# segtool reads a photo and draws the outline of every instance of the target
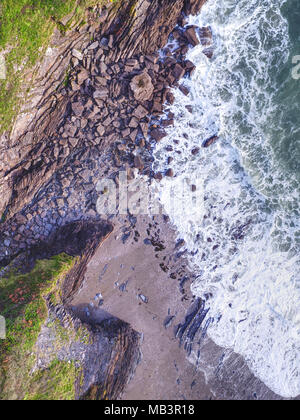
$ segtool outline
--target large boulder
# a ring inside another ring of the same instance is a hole
[[[146,70],[138,75],[133,77],[133,78],[130,84],[131,90],[133,91],[134,97],[137,101],[143,102],[151,99],[151,98],[153,94],[154,86],[153,86],[151,78],[147,72]]]

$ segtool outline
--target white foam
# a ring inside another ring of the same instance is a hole
[[[215,53],[211,61],[201,51],[203,47],[199,45],[190,51],[189,58],[198,66],[192,79],[185,82],[191,88],[189,97],[184,96],[179,90],[175,90],[175,102],[171,110],[175,113],[175,125],[168,130],[168,136],[157,145],[154,167],[161,170],[166,168],[166,145],[174,145],[172,166],[176,177],[163,179],[160,199],[169,211],[168,202],[169,191],[184,178],[189,177],[191,182],[200,177],[204,184],[204,200],[199,200],[191,212],[182,212],[181,200],[192,204],[192,194],[188,188],[185,196],[177,196],[178,209],[169,213],[191,253],[190,264],[199,275],[192,287],[195,294],[202,297],[209,292],[213,295],[207,303],[215,320],[207,332],[217,344],[232,349],[243,356],[254,373],[273,391],[285,397],[294,397],[300,394],[300,323],[299,304],[300,300],[299,253],[299,221],[295,216],[298,210],[299,194],[297,179],[292,177],[287,178],[274,156],[267,127],[271,123],[276,87],[270,77],[270,67],[283,65],[288,57],[288,26],[280,11],[281,1],[275,3],[270,0],[242,0],[238,2],[229,0],[210,0],[204,7],[199,17],[191,18],[191,22],[201,26],[209,25],[213,28]],[[192,155],[191,150],[217,131],[220,136],[219,142],[207,149],[200,148],[199,155]],[[188,112],[186,105],[193,105],[193,115]],[[173,144],[174,139],[179,140],[179,144]]]

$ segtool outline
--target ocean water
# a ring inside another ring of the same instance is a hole
[[[177,228],[180,238],[184,238],[189,252],[189,263],[198,277],[192,286],[194,294],[205,299],[210,315],[214,320],[207,332],[216,344],[233,350],[243,356],[252,372],[277,394],[288,398],[300,395],[300,227],[299,218],[300,144],[300,79],[295,78],[296,68],[293,57],[300,54],[300,2],[296,0],[208,0],[199,16],[191,17],[189,24],[212,27],[214,56],[209,60],[203,53],[201,44],[190,50],[188,56],[196,65],[196,70],[191,79],[183,82],[191,89],[188,97],[175,88],[175,102],[171,109],[175,116],[175,126],[168,129],[168,135],[156,146],[154,170],[163,170],[172,166],[175,178],[164,178],[161,185],[159,197]],[[202,141],[217,133],[220,139],[208,148],[202,148]],[[197,184],[197,191],[192,193],[190,184]],[[196,147],[200,148],[198,155],[190,153]],[[176,190],[186,180],[184,191]],[[173,148],[172,152],[165,150],[170,144]],[[175,160],[167,164],[169,155]],[[192,113],[187,109],[187,105],[192,106]],[[174,196],[170,207],[170,194]]]

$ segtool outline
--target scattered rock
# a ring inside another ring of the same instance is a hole
[[[139,156],[135,156],[134,159],[134,164],[135,168],[140,169],[138,170],[143,170],[144,167],[144,163],[141,157]]]
[[[197,36],[196,32],[195,27],[189,27],[185,32],[185,36],[190,44],[194,47],[198,45],[200,42]]]
[[[100,136],[103,136],[105,132],[105,127],[103,125],[99,125],[97,128],[97,131]]]
[[[166,172],[165,175],[168,177],[173,177],[174,175],[173,169],[169,168]]]
[[[173,69],[172,73],[176,80],[180,80],[184,75],[185,74],[185,70],[180,64],[176,63]]]
[[[213,144],[216,140],[217,141],[219,137],[216,135],[214,135],[204,141],[202,145],[202,147],[206,148]]]
[[[74,148],[77,146],[78,142],[79,139],[74,137],[69,137],[69,141],[73,149]]]
[[[212,41],[212,30],[210,26],[206,27],[203,27],[198,30],[200,38],[201,44],[204,46],[211,45]]]
[[[149,299],[145,296],[141,294],[138,295],[138,296],[144,303],[148,303]]]
[[[202,51],[204,55],[205,54],[210,60],[213,56],[213,50],[210,46],[209,48],[207,48]]]
[[[145,117],[148,113],[148,110],[141,105],[140,105],[134,110],[133,115],[140,120]]]
[[[189,93],[189,88],[182,84],[179,86],[180,91],[185,95],[187,96]]]
[[[93,95],[96,100],[96,98],[101,99],[106,99],[108,96],[109,92],[107,88],[103,87],[104,88],[100,88],[95,91]]]
[[[73,49],[72,51],[72,55],[80,61],[84,60],[83,59],[83,54],[79,51],[77,49]]]
[[[72,109],[74,113],[77,117],[81,117],[83,113],[84,109],[83,105],[79,102],[76,102],[72,103]]]
[[[154,128],[156,129],[152,129],[150,132],[151,137],[157,142],[159,142],[162,138],[166,136],[167,134],[164,130],[159,128]]]
[[[161,181],[163,177],[162,173],[161,172],[157,172],[156,174],[155,172],[154,179],[156,179],[157,181]]]
[[[97,41],[93,42],[88,48],[88,50],[92,50],[96,49],[99,45],[99,42]]]

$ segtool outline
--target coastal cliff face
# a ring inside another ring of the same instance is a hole
[[[58,147],[61,141],[59,129],[65,122],[70,110],[70,106],[75,90],[66,94],[65,84],[70,80],[70,74],[80,64],[87,70],[95,66],[100,58],[105,65],[122,62],[134,56],[150,54],[156,51],[164,45],[182,12],[195,14],[205,1],[167,0],[162,1],[134,0],[117,1],[110,7],[90,11],[87,15],[87,23],[63,34],[57,29],[43,59],[24,78],[23,90],[26,97],[25,104],[18,116],[11,132],[2,133],[0,140],[0,191],[1,195],[0,214],[6,219],[11,217],[22,209],[34,196],[37,191],[66,163],[76,146],[70,141],[66,147]],[[99,52],[100,45],[95,45],[96,39],[100,42],[104,39],[109,41],[104,47],[104,57]]]
[[[51,293],[45,296],[47,310],[35,347],[37,361],[32,370],[36,372],[57,368],[57,363],[74,363],[75,374],[72,380],[76,385],[72,399],[119,399],[127,382],[133,374],[140,357],[140,335],[126,323],[106,314],[102,322],[97,324],[87,323],[75,316],[70,305],[73,296],[82,285],[87,265],[98,247],[113,230],[112,223],[100,219],[95,210],[96,195],[95,186],[100,178],[114,175],[114,171],[125,170],[131,178],[134,168],[146,175],[151,175],[151,142],[160,141],[165,131],[152,122],[151,117],[161,118],[164,103],[171,103],[174,99],[169,87],[179,85],[180,78],[191,73],[195,66],[184,58],[189,45],[196,45],[199,41],[193,27],[184,32],[182,28],[186,14],[198,12],[205,0],[126,0],[114,2],[110,7],[95,8],[87,13],[87,23],[63,34],[57,29],[42,61],[25,77],[23,88],[27,98],[11,132],[3,133],[0,138],[0,191],[2,199],[0,205],[0,266],[9,267],[0,274],[6,276],[12,267],[28,272],[34,268],[37,260],[53,257],[64,252],[76,258],[74,265],[61,276],[54,301]],[[164,46],[177,23],[181,24],[172,36],[178,45],[173,57],[171,51],[166,51],[166,60],[161,63],[157,51]],[[67,341],[53,347],[61,330],[67,332]],[[78,333],[83,327],[85,333],[78,342]],[[173,124],[170,114],[165,124]],[[24,398],[24,390],[15,397]],[[140,82],[144,88],[139,91]]]
[[[72,223],[60,229],[47,242],[15,262],[17,266],[34,261],[37,256],[44,259],[33,263],[33,269],[27,274],[15,274],[14,270],[7,272],[0,282],[1,295],[0,310],[6,317],[8,324],[7,339],[0,342],[0,399],[85,399],[118,399],[132,375],[141,357],[140,350],[141,335],[127,323],[106,313],[101,322],[85,322],[75,315],[68,303],[83,281],[87,265],[98,247],[114,229],[110,223],[103,221],[97,223]],[[57,256],[63,249],[69,256],[64,253]]]

